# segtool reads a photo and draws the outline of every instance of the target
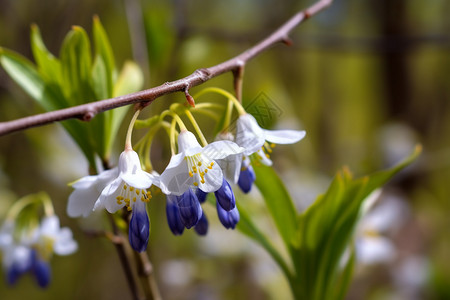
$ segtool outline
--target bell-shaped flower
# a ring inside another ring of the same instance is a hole
[[[216,199],[218,203],[224,210],[229,211],[230,211],[235,208],[236,205],[235,201],[235,197],[232,189],[229,183],[224,179],[222,185],[218,190],[214,192]]]
[[[219,219],[223,226],[228,229],[234,229],[236,225],[239,221],[240,217],[237,207],[229,211],[227,211],[221,207],[221,205],[217,202],[216,206]]]
[[[181,195],[190,188],[198,188],[207,193],[215,191],[221,187],[223,179],[223,174],[221,169],[216,160],[223,159],[230,155],[244,152],[243,148],[230,141],[219,141],[211,143],[204,147],[201,147],[196,138],[190,131],[182,131],[178,137],[178,145],[179,153],[172,156],[170,161],[164,172],[161,175],[161,189],[166,194]]]
[[[248,158],[247,158],[243,161],[241,171],[239,176],[238,183],[239,186],[244,193],[248,193],[251,189],[253,184],[256,179],[256,176],[252,166],[251,165]]]
[[[69,197],[67,209],[67,214],[71,217],[79,217],[81,216],[86,217],[92,212],[94,205],[101,193],[104,188],[113,181],[117,177],[119,172],[117,167],[112,169],[103,171],[98,175],[85,176],[77,181],[71,185],[75,189]]]
[[[189,229],[197,224],[198,220],[202,217],[202,209],[197,197],[190,187],[184,194],[176,198],[181,220],[186,228]]]
[[[127,206],[127,210],[132,211],[132,217],[130,222],[129,235],[130,244],[136,251],[141,252],[147,248],[149,229],[150,226],[145,204],[151,200],[151,193],[147,190],[152,184],[159,185],[157,176],[148,173],[142,170],[139,158],[136,152],[127,148],[121,154],[119,158],[118,171],[117,177],[104,188],[94,206],[94,210],[105,207],[108,212],[113,213],[122,208]]]
[[[185,226],[181,218],[179,206],[178,208],[178,199],[182,196],[168,195],[166,197],[166,215],[168,224],[171,231],[174,235],[180,235],[183,233]]]
[[[127,149],[122,152],[119,158],[118,170],[117,177],[106,186],[101,193],[94,206],[94,210],[105,207],[108,212],[113,213],[125,206],[131,211],[135,203],[139,201],[146,203],[151,197],[151,193],[146,191],[152,184],[156,183],[156,177],[142,170],[139,158],[136,152],[130,149]]]
[[[208,230],[208,221],[203,211],[202,214],[202,215],[198,222],[195,226],[194,228],[198,235],[199,235],[203,236],[207,234]]]
[[[240,115],[237,121],[236,138],[236,143],[240,146],[245,148],[244,155],[248,156],[254,153],[257,153],[262,162],[267,165],[271,165],[271,161],[268,158],[275,144],[289,144],[296,143],[305,137],[305,131],[289,130],[267,130],[260,127],[254,117],[249,114]]]

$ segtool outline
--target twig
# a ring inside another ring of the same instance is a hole
[[[162,298],[155,278],[153,274],[153,267],[149,259],[147,252],[138,253],[134,251],[137,267],[138,275],[141,281],[142,286],[147,300],[161,300]]]
[[[294,28],[307,19],[325,8],[331,4],[333,0],[319,0],[308,8],[297,13],[273,33],[256,45],[235,57],[217,65],[207,68],[199,69],[190,75],[181,79],[171,82],[167,82],[159,86],[138,92],[114,98],[99,101],[54,111],[5,122],[0,122],[0,136],[33,127],[40,126],[54,122],[70,119],[79,119],[85,121],[89,121],[98,113],[119,107],[140,102],[149,104],[157,98],[163,95],[180,91],[184,92],[188,89],[196,86],[224,73],[237,70],[244,67],[247,62],[276,43],[282,42],[288,45],[292,43],[289,38],[289,34]]]
[[[124,244],[122,238],[122,243],[113,243],[119,256],[120,261],[124,271],[130,291],[134,300],[140,300],[138,289],[136,282],[135,276],[133,273],[129,259],[126,252]],[[116,236],[120,237],[120,232],[112,215],[108,213],[111,223],[113,232]]]

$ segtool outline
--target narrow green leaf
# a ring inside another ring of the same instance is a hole
[[[106,99],[112,97],[113,93],[113,83],[117,75],[116,70],[113,52],[108,38],[98,16],[94,16],[93,23],[93,37],[95,49],[95,54],[96,60],[101,60],[106,76],[103,76],[102,80],[103,80],[102,86],[104,86],[104,90],[100,99]]]
[[[91,80],[91,54],[90,43],[86,32],[80,27],[74,26],[70,32],[65,37],[61,50],[61,63],[63,83],[63,89],[66,97],[71,105],[82,104],[96,100],[95,96],[90,84]]]
[[[290,250],[292,242],[297,230],[296,210],[292,200],[282,181],[271,167],[265,166],[260,164],[259,166],[253,166],[256,175],[256,179],[255,183],[263,196],[266,205],[288,250]]]
[[[31,27],[31,44],[33,55],[37,65],[39,72],[45,80],[46,82],[53,83],[57,85],[62,85],[61,66],[59,60],[50,53],[43,42],[39,28],[37,25],[33,24]]]
[[[416,159],[420,152],[419,146],[407,159],[390,169],[383,171],[358,179],[353,179],[350,173],[346,170],[339,172],[334,179],[325,195],[319,197],[311,207],[299,216],[297,236],[297,240],[294,244],[293,259],[297,276],[295,280],[300,287],[295,291],[301,291],[303,297],[310,299],[324,299],[338,296],[334,290],[339,272],[339,262],[350,241],[356,225],[361,215],[360,213],[362,205],[369,195],[376,189],[383,185],[398,172]],[[345,291],[339,291],[340,295],[345,295]]]

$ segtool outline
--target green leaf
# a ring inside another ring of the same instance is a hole
[[[261,164],[258,165],[252,164],[256,175],[256,179],[255,183],[263,196],[266,205],[288,250],[291,248],[291,243],[294,238],[297,231],[297,223],[296,210],[292,200],[282,181],[271,167],[265,166]]]
[[[28,60],[22,56],[12,51],[0,47],[0,63],[11,78],[28,94],[47,111],[50,111],[61,108],[61,104],[62,100],[55,94],[55,90],[46,84],[34,65]],[[87,158],[91,165],[95,166],[95,162],[88,138],[86,126],[78,121],[76,120],[70,120],[61,123],[78,144]]]
[[[37,25],[33,24],[31,27],[31,44],[33,55],[37,65],[39,72],[46,82],[50,83],[54,83],[58,86],[62,84],[61,65],[58,59],[56,58],[49,52],[44,43],[41,36],[40,31]]]
[[[73,26],[72,30],[66,35],[62,46],[60,58],[61,58],[61,63],[63,83],[63,90],[70,105],[75,105],[82,104],[96,100],[95,96],[90,84],[91,82],[91,54],[90,43],[87,34],[81,27]]]
[[[93,64],[101,64],[105,76],[101,76],[103,83],[102,81],[101,85],[104,89],[102,93],[97,95],[99,99],[104,99],[111,98],[113,94],[113,83],[117,75],[116,70],[113,52],[108,38],[104,29],[98,17],[99,16],[94,16],[93,23],[93,35],[95,50],[95,57],[96,62]]]
[[[299,293],[296,297],[303,297],[307,299],[325,299],[337,297],[337,293],[345,296],[345,291],[337,291],[338,273],[344,274],[339,270],[339,265],[342,255],[349,244],[356,225],[361,215],[361,207],[371,193],[376,189],[384,185],[387,181],[417,158],[420,152],[420,146],[405,160],[391,169],[381,171],[359,179],[353,179],[349,171],[345,169],[337,174],[325,195],[321,196],[304,213],[299,216],[298,224],[297,239],[294,245],[293,260],[297,275],[295,279],[297,287],[293,290]],[[343,272],[350,272],[348,269]]]

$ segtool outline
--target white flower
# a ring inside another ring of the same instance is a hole
[[[127,149],[122,152],[119,158],[118,172],[116,175],[117,177],[104,188],[94,206],[94,210],[105,207],[108,212],[113,213],[125,206],[131,211],[136,201],[148,202],[151,197],[150,192],[146,191],[151,185],[156,183],[157,178],[154,176],[142,170],[139,158],[136,152],[130,149]]]
[[[356,251],[357,259],[364,264],[374,264],[392,261],[396,255],[396,249],[391,239],[386,236],[386,232],[394,230],[404,221],[407,210],[405,203],[396,197],[390,196],[384,198],[382,203],[375,207],[362,218],[357,228]],[[376,190],[365,203],[369,204],[363,207],[363,213],[371,207],[380,194],[380,190]]]
[[[219,141],[208,144],[205,148],[201,147],[194,135],[188,131],[183,131],[179,134],[178,143],[179,153],[172,156],[170,161],[164,172],[161,175],[161,188],[163,192],[167,194],[181,195],[190,188],[198,188],[207,193],[216,191],[222,186],[223,180],[223,174],[221,169],[215,160],[224,159],[231,155],[235,155],[244,151],[244,149],[233,142],[229,141]]]
[[[236,143],[240,146],[245,148],[244,155],[249,156],[255,152],[265,165],[272,165],[272,161],[268,158],[275,144],[290,144],[295,143],[303,139],[306,134],[305,131],[289,130],[266,130],[260,127],[254,117],[249,114],[244,114],[239,117],[237,121],[236,139]]]
[[[72,186],[75,190],[71,194],[69,197],[67,209],[67,214],[71,217],[77,217],[81,216],[86,217],[92,212],[94,205],[101,193],[103,189],[117,177],[119,172],[117,167],[112,169],[103,171],[98,175],[86,176],[73,183]]]
[[[52,215],[54,216],[45,217],[42,221],[39,231],[37,245],[41,255],[43,257],[48,259],[53,252],[59,255],[68,255],[74,253],[78,248],[77,242],[73,239],[72,232],[68,227],[60,228],[60,223],[59,219],[56,215]]]

